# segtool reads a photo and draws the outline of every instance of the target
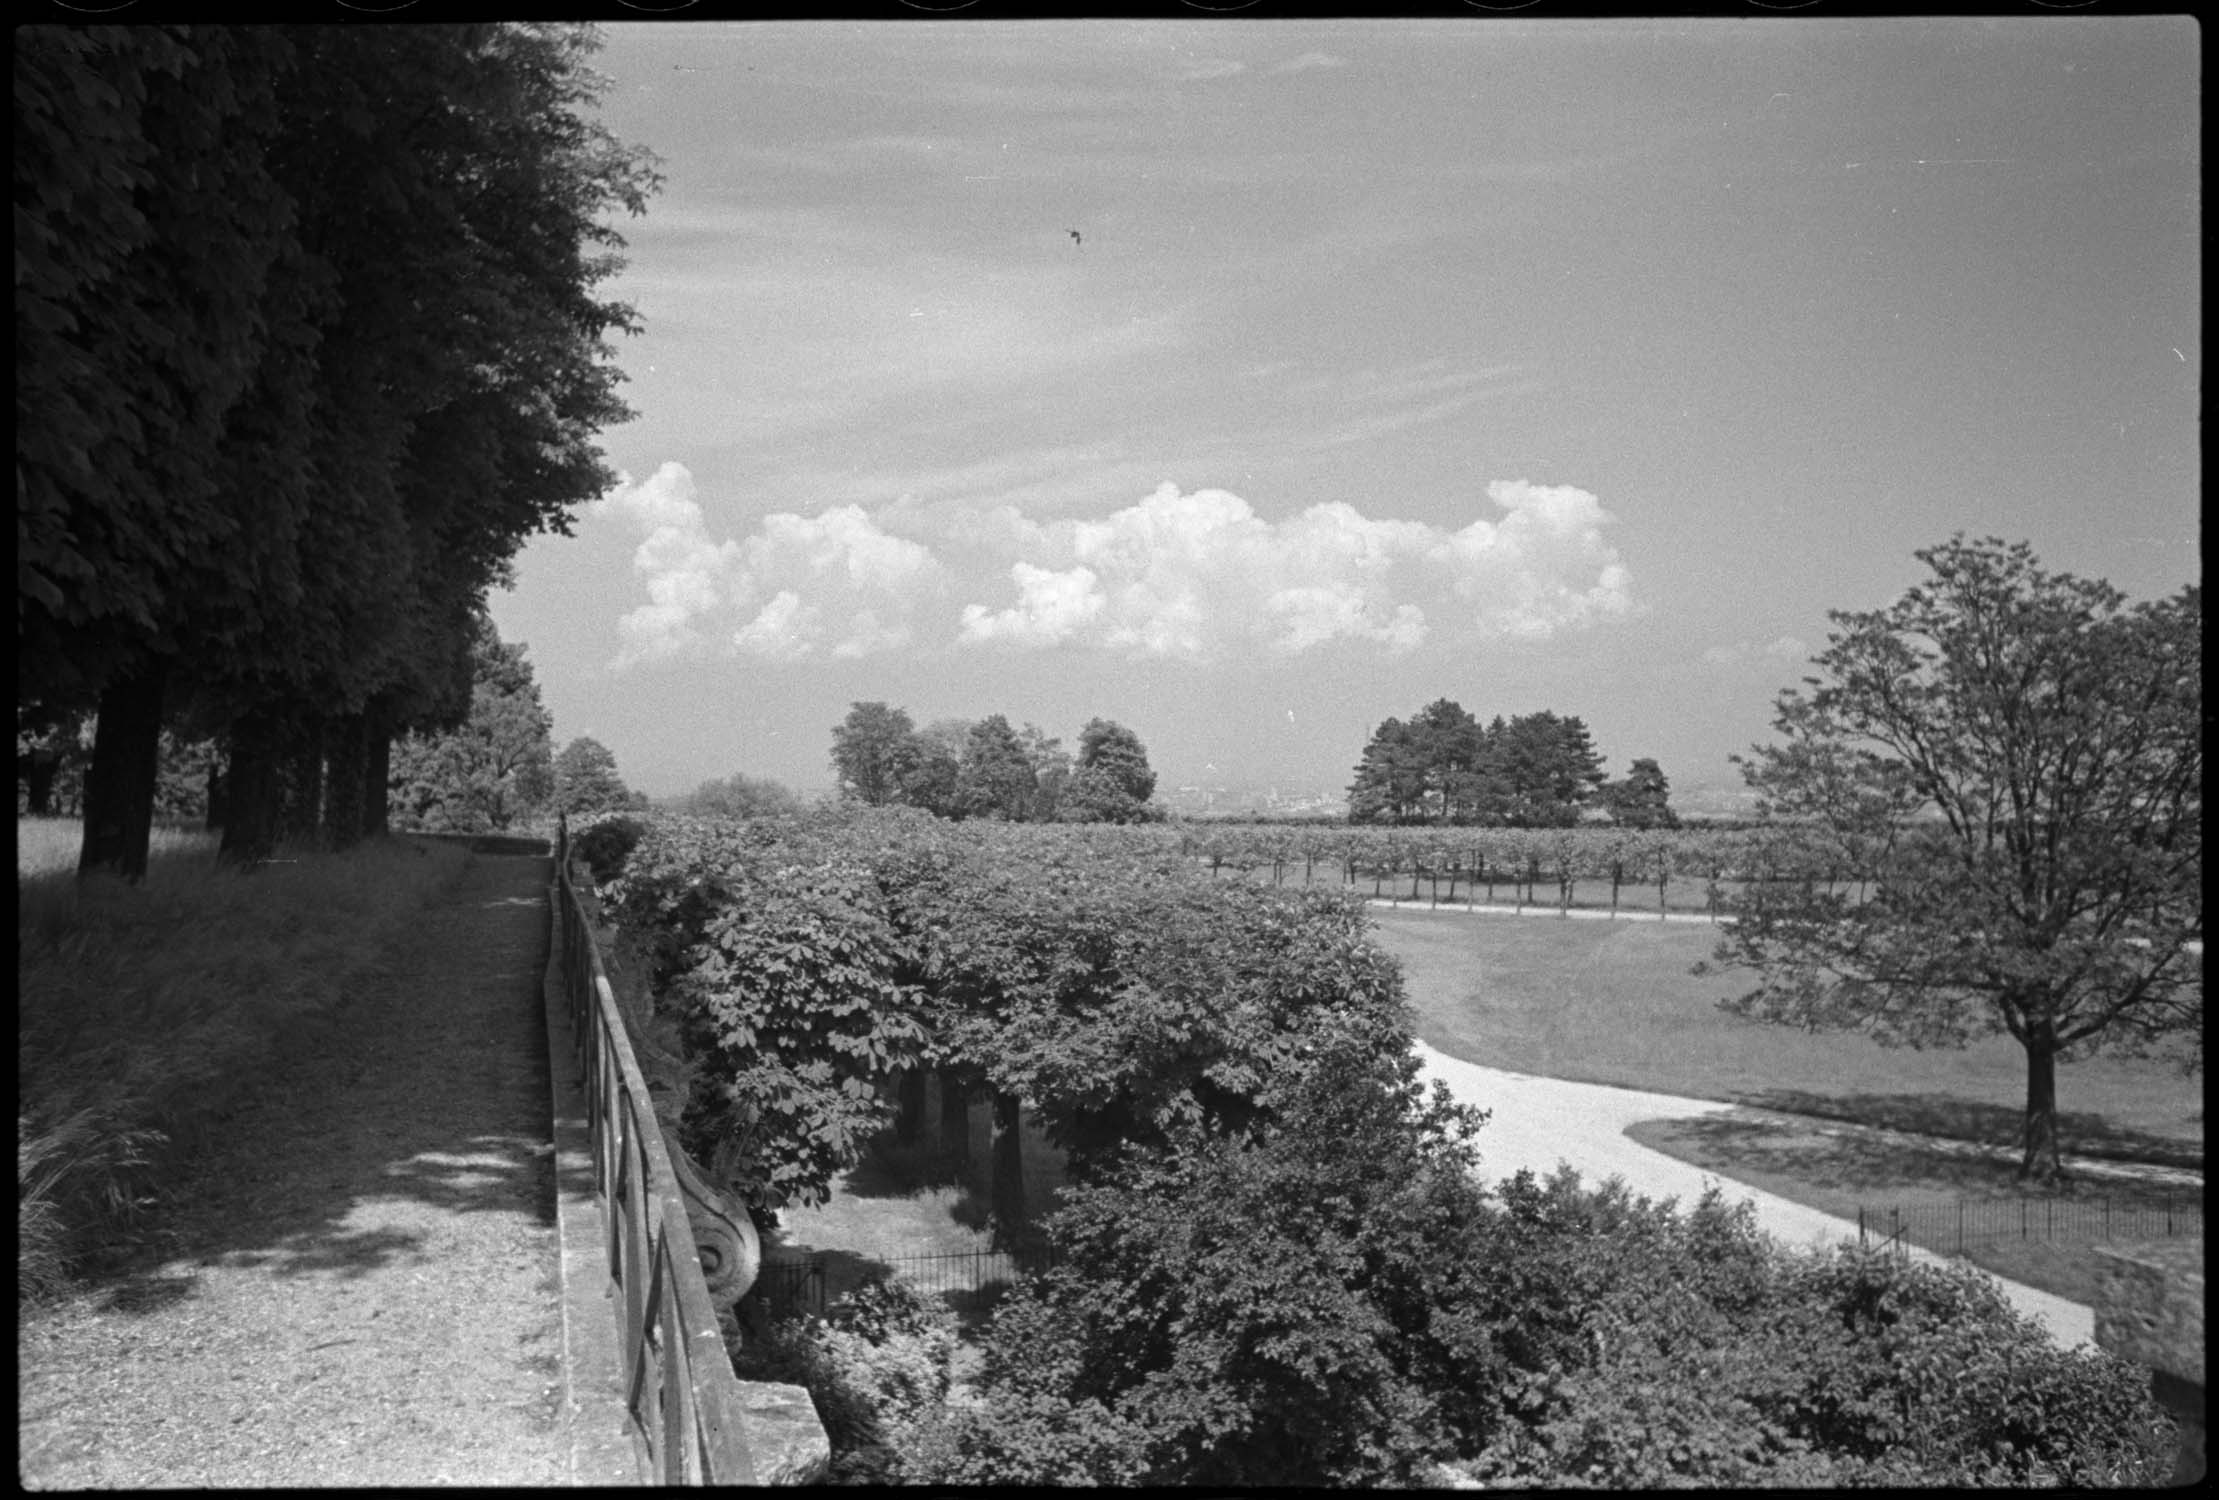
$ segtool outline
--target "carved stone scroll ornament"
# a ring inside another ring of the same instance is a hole
[[[667,1131],[666,1142],[695,1240],[708,1291],[720,1317],[727,1317],[760,1275],[761,1250],[758,1232],[743,1201],[711,1180]]]

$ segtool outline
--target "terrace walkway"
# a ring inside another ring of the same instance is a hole
[[[19,1479],[36,1488],[549,1485],[627,1476],[578,1473],[571,1453],[543,988],[549,941],[548,858],[475,854],[450,899],[433,909],[358,994],[338,1032],[216,1130],[163,1218],[175,1240],[130,1273],[19,1329]],[[599,1425],[621,1431],[621,1412],[607,1412]]]

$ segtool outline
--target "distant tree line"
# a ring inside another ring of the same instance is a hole
[[[571,508],[610,486],[596,432],[626,417],[605,336],[636,326],[631,308],[593,293],[619,266],[611,210],[641,211],[658,182],[649,161],[593,121],[592,31],[562,24],[28,27],[14,33],[18,542],[18,771],[33,804],[50,800],[66,742],[89,717],[80,870],[143,875],[165,741],[216,746],[225,859],[250,866],[286,835],[340,848],[387,826],[397,740],[471,723],[484,598],[529,535],[567,530]],[[488,816],[504,817],[538,770],[514,765],[498,773]]]
[[[840,799],[874,806],[906,805],[952,819],[978,818],[1020,822],[1143,822],[1161,819],[1161,809],[1150,802],[1157,781],[1143,744],[1131,729],[1098,717],[1087,722],[1074,755],[1034,724],[1015,730],[1000,713],[976,721],[938,720],[919,731],[906,711],[880,702],[857,702],[833,732],[832,760]]]
[[[1484,724],[1454,701],[1442,697],[1406,721],[1391,717],[1377,727],[1364,749],[1349,790],[1350,822],[1555,827],[1575,825],[1589,808],[1601,808],[1618,824],[1639,827],[1675,827],[1666,778],[1655,759],[1635,759],[1626,778],[1613,782],[1602,771],[1602,760],[1583,721],[1546,710]]]

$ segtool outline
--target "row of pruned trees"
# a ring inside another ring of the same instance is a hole
[[[605,336],[635,326],[631,309],[595,291],[618,266],[611,212],[640,212],[657,181],[649,160],[594,122],[589,29],[535,24],[374,27],[30,27],[15,33],[19,745],[77,713],[97,716],[85,781],[83,869],[143,874],[163,732],[224,743],[224,855],[245,862],[267,854],[291,817],[339,847],[385,826],[395,736],[466,722],[485,598],[527,536],[566,529],[570,510],[610,484],[595,434],[625,416]]]

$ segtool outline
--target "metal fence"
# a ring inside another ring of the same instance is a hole
[[[867,1273],[883,1268],[886,1275],[902,1280],[926,1296],[975,1295],[998,1283],[1008,1285],[1053,1265],[1053,1252],[1045,1245],[1016,1250],[984,1250],[900,1257],[865,1263]],[[828,1311],[827,1262],[822,1255],[765,1257],[754,1291],[773,1317],[807,1312],[821,1317]]]
[[[2109,1197],[1977,1200],[1881,1207],[1859,1205],[1859,1242],[1907,1255],[1907,1242],[1939,1252],[1956,1254],[2010,1240],[2074,1243],[2203,1236],[2203,1196],[2183,1194],[2118,1203]]]
[[[567,823],[558,826],[556,845],[557,921],[563,945],[565,986],[588,1103],[597,1192],[601,1199],[610,1273],[615,1289],[628,1413],[656,1484],[754,1484],[755,1470],[742,1433],[740,1391],[706,1285],[680,1190],[645,1085],[570,873]]]

